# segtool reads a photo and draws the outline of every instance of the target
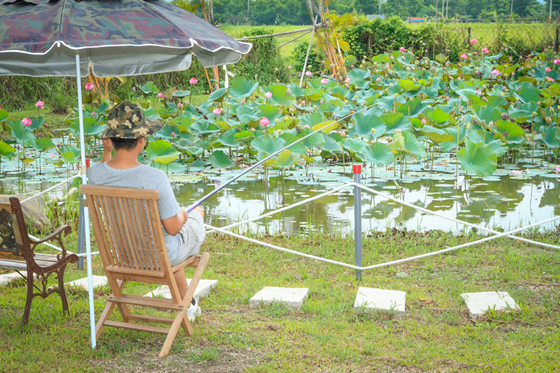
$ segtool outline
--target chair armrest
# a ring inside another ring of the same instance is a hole
[[[62,257],[66,257],[67,253],[62,241],[61,236],[62,233],[69,234],[71,231],[71,227],[67,225],[63,225],[56,230],[51,234],[43,239],[36,241],[30,239],[32,247],[31,249],[33,253],[36,247],[36,246],[42,243],[52,241],[57,241],[60,245],[61,250],[62,248]]]

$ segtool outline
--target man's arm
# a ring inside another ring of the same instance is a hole
[[[167,219],[161,221],[163,225],[168,234],[175,235],[179,233],[182,227],[188,219],[188,214],[184,209],[180,209],[182,210],[176,215]]]
[[[175,235],[179,233],[183,225],[187,222],[188,218],[188,213],[183,209],[181,209],[180,213],[168,219],[162,220],[163,225],[168,234]],[[204,213],[202,209],[197,206],[194,210],[199,212],[203,218],[204,217]]]
[[[112,159],[112,154],[113,146],[112,141],[108,138],[104,138],[103,140],[102,138],[103,148],[103,152],[101,162],[102,163],[106,162]]]

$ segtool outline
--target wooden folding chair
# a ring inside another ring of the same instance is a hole
[[[195,290],[209,259],[208,253],[191,257],[179,265],[171,267],[165,244],[162,225],[157,207],[158,192],[154,190],[83,185],[80,190],[85,196],[101,258],[112,293],[104,310],[96,326],[96,337],[100,336],[104,326],[109,326],[164,334],[168,335],[158,357],[167,356],[180,326],[189,336],[194,333],[186,314]],[[124,294],[123,290],[127,281],[168,285],[172,296],[171,300],[152,297]],[[171,310],[177,312],[173,319],[132,314],[128,305]],[[180,294],[174,276],[177,271],[183,271],[186,266],[197,267],[186,294]],[[124,321],[110,321],[109,318],[116,304]],[[138,324],[134,322],[170,324],[169,328]]]

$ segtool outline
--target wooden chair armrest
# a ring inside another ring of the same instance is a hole
[[[57,229],[51,234],[43,239],[36,241],[29,239],[31,243],[33,253],[38,244],[51,241],[57,241],[60,245],[61,250],[62,248],[62,257],[66,257],[67,253],[62,241],[61,236],[62,233],[69,234],[71,231],[71,227],[67,225],[63,225]]]

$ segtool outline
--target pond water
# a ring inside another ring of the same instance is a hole
[[[426,164],[409,164],[407,172],[401,178],[399,164],[396,171],[390,167],[376,168],[373,176],[369,166],[362,169],[362,184],[398,199],[450,217],[490,228],[512,229],[547,219],[560,214],[559,175],[554,172],[554,167],[532,165],[529,159],[521,159],[517,166],[500,169],[492,176],[481,178],[455,174],[455,159],[443,154],[435,160],[434,170],[425,171]],[[268,184],[263,181],[263,168],[252,171],[203,203],[206,214],[206,222],[219,227],[259,216],[263,214],[303,200],[353,181],[350,164],[345,167],[324,165],[309,168],[307,174],[304,169],[288,170],[283,178],[277,170],[269,170]],[[262,220],[240,226],[241,231],[273,234],[284,233],[289,235],[316,231],[346,235],[353,232],[354,206],[353,187],[348,188]],[[393,228],[422,231],[435,229],[456,232],[471,228],[414,209],[362,190],[363,231]],[[224,171],[212,169],[185,174],[169,173],[179,205],[187,207],[243,170]],[[24,178],[19,177],[16,168],[4,163],[4,167],[12,170],[0,174],[0,194],[23,190],[30,193],[44,189],[66,178],[66,169],[56,165],[43,164],[43,174],[39,174],[34,165],[29,165]],[[551,223],[542,228],[553,228],[555,224]],[[69,174],[77,172],[70,167]],[[60,187],[58,195],[65,190]]]

